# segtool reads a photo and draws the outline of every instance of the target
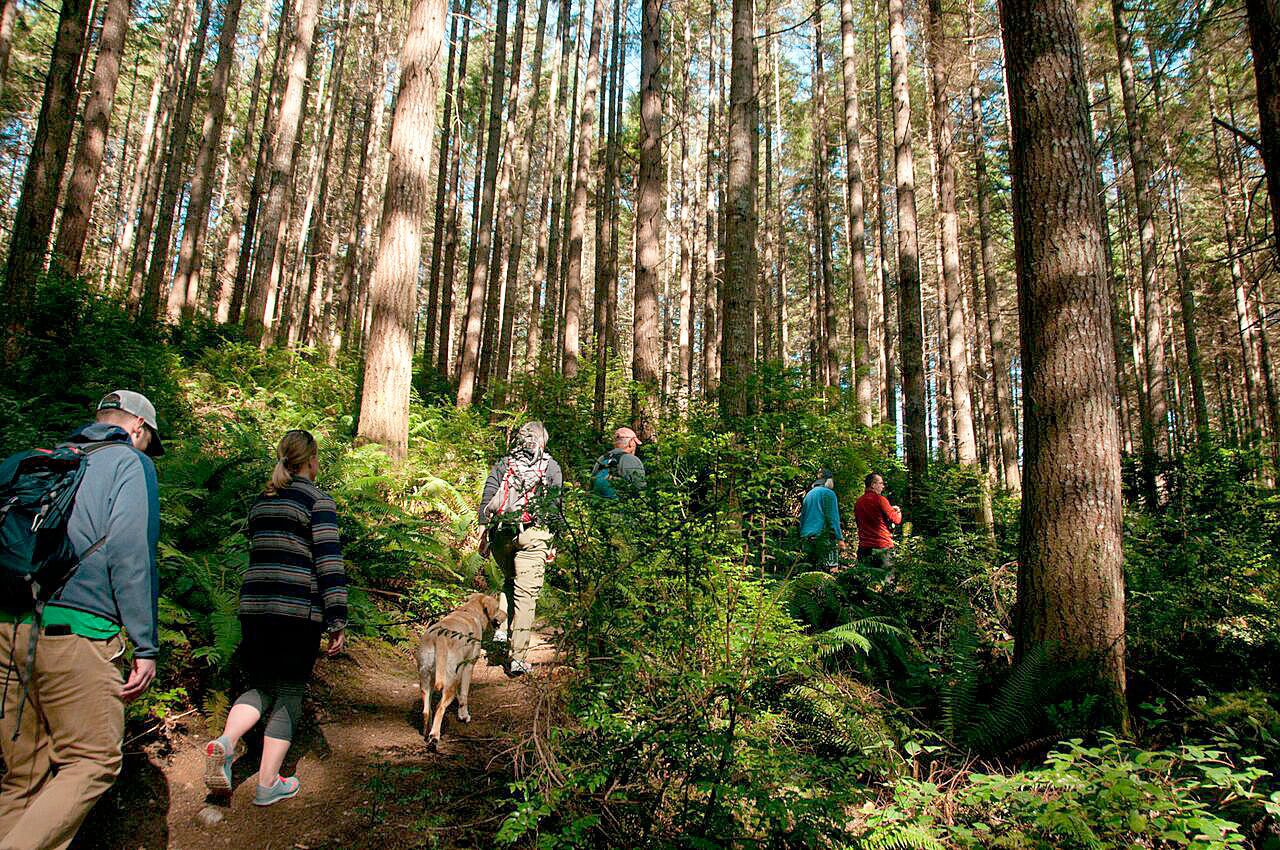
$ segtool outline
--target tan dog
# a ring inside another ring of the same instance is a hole
[[[456,697],[458,701],[458,718],[465,723],[470,721],[468,699],[473,667],[481,655],[484,632],[495,625],[500,617],[498,597],[473,592],[462,605],[427,628],[422,637],[417,652],[418,671],[423,703],[423,734],[431,745],[439,744],[444,712]],[[431,711],[431,692],[440,691],[441,696],[433,720],[428,728]]]

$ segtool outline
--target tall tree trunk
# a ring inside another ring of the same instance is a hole
[[[779,174],[779,196],[772,211],[778,255],[778,261],[775,267],[773,285],[777,302],[776,318],[777,322],[778,355],[784,366],[789,365],[789,332],[786,249],[787,244],[786,225],[781,197],[784,188],[781,183],[783,177]],[[774,35],[769,41],[773,67],[772,79],[773,85],[773,122],[778,134],[777,158],[780,163],[783,159],[782,138],[783,127],[781,113],[779,58],[776,43],[781,36]]]
[[[240,249],[244,211],[247,204],[251,178],[250,158],[254,149],[253,143],[254,131],[257,121],[262,75],[267,48],[271,17],[271,5],[264,2],[259,29],[253,75],[250,85],[250,102],[239,154],[235,161],[236,189],[225,215],[227,222],[226,237],[222,252],[221,274],[214,274],[209,287],[210,313],[216,322],[222,323],[233,320],[230,315],[235,277]]]
[[[378,254],[370,284],[371,323],[365,355],[358,438],[382,445],[394,460],[403,460],[407,454],[409,397],[411,387],[417,279],[422,250],[422,228],[429,206],[428,192],[437,96],[441,84],[440,69],[446,12],[446,0],[415,0],[411,6],[405,41],[399,57],[400,78],[391,130],[390,155],[381,221]]]
[[[988,334],[990,341],[992,367],[991,386],[993,396],[994,416],[999,435],[1001,482],[1006,489],[1015,494],[1021,491],[1021,477],[1018,465],[1017,431],[1013,413],[1009,356],[1004,341],[1000,292],[996,272],[995,249],[990,227],[991,217],[989,190],[986,168],[986,151],[975,42],[971,32],[969,40],[970,86],[970,112],[973,130],[973,157],[977,219]],[[971,0],[970,17],[974,13]]]
[[[447,187],[438,184],[438,192],[442,190],[445,195],[438,197],[438,212],[432,246],[431,289],[439,288],[439,316],[435,329],[436,337],[434,344],[424,341],[424,375],[432,367],[441,378],[448,378],[451,350],[455,272],[459,215],[459,187],[461,168],[462,111],[461,106],[467,76],[471,27],[471,0],[467,0],[462,17],[462,46],[457,65],[455,89],[446,94],[444,136],[450,142],[447,154],[443,140],[441,146],[441,162],[437,169],[440,180],[445,177],[445,163],[448,162]],[[456,48],[451,34],[451,51]],[[439,250],[443,243],[443,261]],[[449,71],[453,72],[452,54]]]
[[[1094,662],[1103,685],[1113,693],[1116,716],[1124,720],[1125,651],[1121,475],[1108,283],[1102,251],[1102,211],[1075,6],[1068,0],[1005,0],[1001,5],[1012,127],[1013,212],[1020,306],[1026,445],[1015,652],[1022,657],[1038,645],[1067,660]]]
[[[0,5],[0,94],[2,94],[7,84],[8,73],[15,23],[17,15],[17,0],[4,0]]]
[[[959,230],[955,196],[956,186],[952,125],[947,104],[948,55],[941,0],[929,0],[926,4],[929,63],[932,80],[932,122],[938,169],[937,217],[940,231],[942,284],[940,288],[945,297],[945,333],[939,335],[947,346],[946,359],[950,373],[950,395],[954,418],[954,432],[957,461],[963,466],[976,466],[977,458],[960,274]]]
[[[753,318],[756,300],[757,261],[756,248],[756,190],[757,176],[754,154],[757,134],[753,37],[754,17],[754,0],[732,0],[732,58],[728,132],[728,166],[726,201],[723,342],[720,354],[722,383],[719,396],[721,412],[727,416],[744,416],[751,407],[750,385],[755,362]]]
[[[1245,4],[1248,20],[1256,85],[1261,143],[1260,152],[1264,161],[1272,219],[1272,237],[1278,260],[1280,257],[1280,0],[1246,0]]]
[[[487,134],[479,217],[473,219],[474,241],[469,261],[471,269],[468,300],[459,370],[459,382],[456,403],[459,408],[469,408],[475,395],[480,357],[485,306],[485,296],[494,226],[493,222],[500,136],[502,129],[502,96],[506,70],[507,0],[498,0],[494,32],[494,45],[490,85]]]
[[[252,178],[249,186],[247,210],[244,217],[243,234],[236,262],[230,316],[230,322],[241,322],[243,302],[250,296],[251,284],[249,278],[256,240],[258,218],[260,213],[264,185],[267,181],[271,150],[271,141],[274,136],[280,101],[279,88],[287,71],[288,45],[285,40],[289,19],[295,11],[293,0],[284,0],[276,41],[272,72]]]
[[[514,153],[515,184],[511,199],[512,219],[506,267],[506,289],[509,306],[503,312],[498,368],[498,377],[505,382],[511,379],[515,331],[514,318],[520,306],[520,272],[531,170],[530,163],[538,122],[539,99],[542,87],[542,72],[548,0],[540,0],[536,30],[534,52],[531,68],[531,86],[522,97],[519,112],[525,116],[526,126],[522,142]],[[530,300],[530,327],[536,323],[536,305]],[[533,292],[531,297],[536,299],[537,293]]]
[[[582,258],[586,219],[586,209],[592,173],[591,163],[592,147],[591,129],[596,123],[596,98],[599,86],[600,70],[600,50],[605,14],[604,0],[595,0],[588,51],[588,61],[578,128],[578,150],[576,159],[573,200],[571,208],[564,303],[562,370],[565,377],[571,379],[576,376],[578,368],[580,324],[582,303]]]
[[[705,179],[704,268],[703,353],[702,385],[704,397],[710,398],[719,388],[720,339],[719,330],[720,324],[719,299],[720,283],[717,278],[718,248],[716,226],[719,216],[719,199],[714,165],[719,156],[717,149],[716,115],[721,109],[715,86],[717,76],[715,63],[717,22],[715,4],[709,5],[708,44],[708,101],[705,146]]]
[[[881,92],[881,70],[883,58],[878,16],[873,15],[875,96],[876,172],[876,209],[878,228],[878,283],[881,288],[883,337],[881,342],[884,362],[884,421],[890,424],[895,433],[895,446],[898,429],[898,407],[895,377],[895,340],[893,314],[891,251],[888,241],[887,219],[884,202],[883,102]]]
[[[663,121],[661,83],[658,73],[662,63],[662,0],[642,0],[640,95],[640,141],[636,209],[633,345],[633,379],[637,386],[633,404],[633,419],[642,440],[648,441],[655,432],[659,405],[658,314],[658,266],[663,261],[659,237],[662,212],[662,153],[660,145]]]
[[[77,71],[88,25],[89,0],[63,0],[38,120],[17,209],[15,213],[4,284],[3,301],[8,318],[4,321],[6,337],[2,360],[11,364],[18,354],[17,336],[34,297],[36,278],[43,269],[64,166],[66,161],[78,98],[76,88]]]
[[[547,138],[551,140],[548,161],[551,166],[544,175],[540,222],[535,263],[529,333],[526,344],[526,370],[532,372],[544,356],[542,340],[547,339],[547,350],[554,348],[556,318],[558,311],[558,272],[558,243],[562,180],[559,166],[563,159],[566,143],[566,111],[572,107],[567,100],[569,89],[570,27],[569,4],[561,2],[557,25],[558,64],[554,68],[548,104]],[[545,291],[546,307],[539,312],[538,295]]]
[[[452,13],[449,34],[442,129],[436,168],[435,210],[430,259],[425,324],[422,339],[422,375],[424,382],[436,365],[435,350],[442,299],[440,287],[442,250],[448,219],[446,196],[452,150],[453,112],[455,104],[455,68],[459,69],[458,78],[465,78],[465,69],[458,60],[465,56],[468,46],[464,36],[460,52],[458,35],[460,19],[469,23],[471,4],[469,0],[461,15],[456,10]]]
[[[518,144],[518,106],[522,79],[526,0],[516,0],[516,13],[512,33],[512,47],[507,85],[506,114],[501,139],[501,149],[504,153],[500,159],[496,198],[497,218],[495,222],[490,262],[488,266],[487,294],[477,384],[482,390],[488,387],[498,364],[504,340],[501,333],[502,322],[511,306],[504,278],[506,253],[512,212],[510,201],[514,172],[515,150]]]
[[[904,398],[904,445],[913,498],[923,484],[928,464],[927,402],[924,365],[923,312],[921,289],[908,73],[908,58],[903,0],[889,0],[890,41],[894,123],[895,165],[897,189],[897,251],[898,255],[900,352]]]
[[[828,132],[821,7],[815,7],[813,30],[814,38],[813,66],[814,70],[812,103],[814,172],[813,177],[813,197],[816,239],[820,264],[820,332],[818,338],[819,375],[823,386],[838,387],[840,383],[835,276],[833,269],[828,182],[830,170],[830,143]]]
[[[191,183],[190,198],[172,291],[181,299],[180,308],[183,318],[192,318],[196,309],[209,210],[212,197],[212,182],[216,156],[221,144],[225,115],[227,89],[231,75],[242,0],[226,0],[219,37],[218,58],[210,81],[208,111],[203,122],[201,142]]]
[[[54,250],[54,256],[64,274],[72,278],[79,274],[91,213],[97,190],[112,108],[119,77],[120,64],[129,23],[130,0],[108,0],[105,16],[100,35],[92,87],[85,109],[81,131]],[[3,12],[0,12],[0,31],[3,27]]]
[[[353,195],[353,219],[349,233],[339,289],[342,299],[341,320],[341,349],[354,351],[361,334],[363,314],[360,296],[360,248],[367,236],[365,225],[366,200],[376,180],[370,180],[372,146],[381,142],[380,122],[378,118],[382,113],[381,99],[377,101],[375,114],[375,94],[380,94],[381,68],[384,64],[380,46],[382,17],[380,5],[371,28],[372,40],[368,72],[369,85],[365,92],[362,136]]]
[[[184,180],[187,144],[190,134],[191,115],[196,97],[210,14],[211,0],[201,0],[200,17],[193,49],[188,61],[186,81],[175,117],[167,155],[168,161],[163,187],[158,199],[157,218],[154,230],[154,244],[148,269],[140,315],[148,322],[160,318],[161,304],[166,294],[165,284],[169,281],[169,253],[173,227]]]
[[[304,106],[307,73],[319,10],[319,0],[300,0],[286,69],[287,79],[273,125],[266,196],[262,209],[253,275],[246,307],[245,334],[250,341],[261,343],[270,341],[273,306],[278,285],[276,255],[279,248],[279,234],[285,218],[285,209],[291,187],[297,139]]]
[[[306,287],[302,291],[305,297],[298,332],[305,345],[313,345],[322,331],[326,299],[324,293],[330,288],[331,280],[320,281],[321,254],[329,255],[329,210],[332,175],[329,161],[336,131],[338,107],[343,91],[346,46],[350,35],[353,3],[349,0],[343,1],[341,30],[335,34],[335,45],[331,60],[329,101],[325,110],[324,133],[317,157],[321,173],[315,208],[309,217],[310,227],[306,239],[307,251],[301,259],[306,276]],[[439,167],[443,170],[445,160],[442,156]]]
[[[1150,167],[1141,116],[1138,111],[1131,35],[1124,18],[1122,0],[1111,0],[1114,37],[1118,60],[1138,219],[1145,330],[1143,337],[1146,377],[1145,407],[1148,412],[1143,424],[1143,477],[1145,494],[1151,505],[1157,502],[1156,468],[1160,459],[1166,455],[1165,438],[1167,432],[1166,369],[1164,358],[1164,335],[1162,322],[1161,289],[1157,265],[1157,239],[1153,207],[1150,196],[1151,182]]]
[[[860,420],[866,428],[873,424],[874,406],[870,355],[869,298],[867,289],[863,176],[862,172],[861,127],[852,0],[841,0],[842,73],[844,88],[844,121],[849,225],[848,232],[852,296],[853,337],[852,341],[855,396]]]

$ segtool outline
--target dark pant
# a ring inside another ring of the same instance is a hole
[[[267,719],[266,734],[270,737],[290,741],[301,712],[302,697],[319,653],[322,626],[308,621],[246,616],[241,618],[242,630],[240,657],[251,687],[236,700],[236,704],[249,704]]]
[[[857,551],[857,560],[860,567],[878,571],[884,576],[892,575],[893,548],[859,547]]]
[[[823,570],[838,566],[838,552],[837,541],[829,534],[803,537],[805,559],[809,565],[815,569]]]

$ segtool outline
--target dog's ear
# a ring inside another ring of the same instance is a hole
[[[485,595],[483,598],[483,604],[486,616],[491,620],[496,619],[500,609],[498,598],[493,595]]]

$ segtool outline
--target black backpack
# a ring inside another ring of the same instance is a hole
[[[107,446],[121,444],[115,441],[62,444],[53,449],[35,449],[14,454],[0,464],[0,580],[2,584],[4,608],[18,617],[33,611],[33,623],[26,661],[27,681],[32,673],[44,606],[66,583],[82,559],[97,551],[107,540],[103,536],[78,557],[68,537],[67,527],[78,489],[84,474],[88,455]],[[25,691],[19,706],[19,725],[26,696]]]

